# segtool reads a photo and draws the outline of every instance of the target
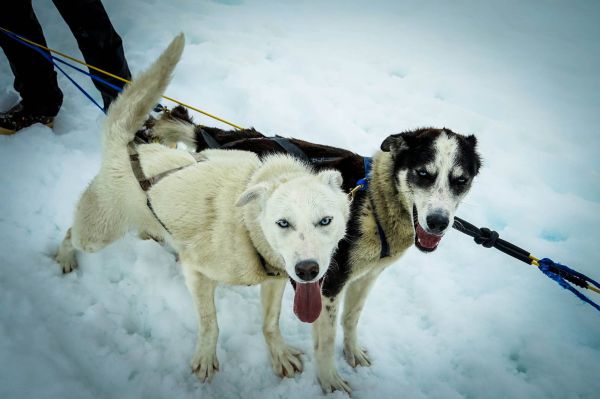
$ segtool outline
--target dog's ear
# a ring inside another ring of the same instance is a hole
[[[264,183],[260,183],[249,188],[241,194],[236,203],[236,207],[241,207],[257,199],[264,197],[264,196],[268,190],[268,186]]]
[[[325,170],[318,173],[318,177],[325,183],[337,190],[342,186],[343,180],[342,174],[336,170]]]
[[[477,175],[482,165],[482,161],[480,156],[477,150],[477,139],[474,135],[470,135],[465,137],[465,141],[469,147],[470,147],[473,152],[473,155],[472,159],[473,161],[472,172],[471,172],[473,176]]]
[[[396,154],[405,150],[409,149],[408,143],[406,141],[404,136],[401,132],[400,134],[396,134],[388,136],[382,143],[380,147],[382,151],[387,152],[392,152],[392,154]]]
[[[465,137],[466,142],[474,149],[476,148],[477,144],[477,139],[475,135],[470,135]]]

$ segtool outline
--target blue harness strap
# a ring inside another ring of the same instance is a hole
[[[371,169],[372,167],[372,158],[370,157],[363,157],[363,158],[365,177],[357,181],[357,185],[361,186],[360,192],[368,189],[369,182]]]
[[[581,280],[583,284],[590,283],[600,289],[599,283],[584,275],[564,265],[555,262],[547,258],[539,260],[539,269],[548,277],[555,281],[563,288],[571,292],[584,302],[588,303],[597,310],[600,311],[600,306],[591,300],[585,295],[571,285],[565,278],[567,275],[575,276]]]

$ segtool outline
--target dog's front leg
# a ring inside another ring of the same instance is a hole
[[[69,228],[66,234],[64,239],[59,248],[58,252],[55,257],[56,261],[61,265],[63,273],[69,273],[74,270],[77,266],[77,262],[75,253],[75,249],[72,242],[72,228]]]
[[[323,297],[323,308],[319,317],[313,325],[313,333],[316,363],[317,363],[317,376],[322,388],[325,393],[330,393],[337,390],[351,394],[351,389],[349,384],[340,377],[335,367],[334,360],[334,351],[336,332],[336,323],[339,299],[336,297],[329,298]]]
[[[198,316],[199,329],[195,354],[193,357],[191,366],[193,371],[202,382],[211,382],[213,375],[219,370],[219,365],[216,353],[217,338],[219,333],[216,315],[216,309],[214,301],[214,294],[216,285],[216,281],[208,279],[207,277],[184,264],[183,267],[186,284],[191,294],[195,304]]]
[[[267,280],[261,284],[261,299],[263,311],[263,333],[270,352],[272,365],[274,372],[281,377],[293,377],[298,372],[302,372],[303,368],[300,351],[287,345],[284,341],[281,335],[279,324],[282,297],[287,281],[285,278]]]
[[[380,273],[382,269],[371,270],[371,271],[365,275],[349,283],[346,289],[344,301],[344,307],[342,315],[342,322],[344,333],[344,353],[346,360],[352,367],[363,366],[370,366],[371,362],[365,349],[359,346],[357,342],[357,323],[369,292]]]

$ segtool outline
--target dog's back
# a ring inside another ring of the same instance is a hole
[[[259,158],[253,153],[230,150],[226,151],[210,151],[203,155],[205,159],[162,180],[149,190],[148,194],[154,210],[163,223],[168,227],[173,244],[182,256],[194,256],[193,262],[204,265],[207,274],[216,279],[232,284],[239,284],[243,280],[239,273],[250,274],[264,274],[262,266],[253,260],[257,260],[256,251],[251,241],[243,221],[242,209],[235,206],[236,201],[245,189],[252,175],[261,165]],[[250,280],[261,280],[258,276]]]

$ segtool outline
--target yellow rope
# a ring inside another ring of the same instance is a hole
[[[597,288],[593,286],[588,283],[586,287],[585,288],[589,289],[599,294],[600,294],[600,289]]]
[[[539,267],[539,259],[534,256],[530,254],[529,257],[530,261],[531,259],[531,264],[537,267]]]
[[[353,200],[357,192],[363,189],[364,186],[361,184],[359,185],[358,185],[350,191],[349,196],[351,201],[352,200]]]
[[[1,30],[16,36],[21,40],[27,43],[50,52],[57,54],[72,61],[96,71],[125,83],[129,83],[130,81],[121,77],[84,62],[78,59],[56,50],[47,47],[27,39],[8,30],[0,26],[0,30]],[[193,110],[204,115],[229,125],[237,129],[242,130],[243,128],[238,125],[216,116],[190,105],[167,96],[161,96],[163,98]]]

